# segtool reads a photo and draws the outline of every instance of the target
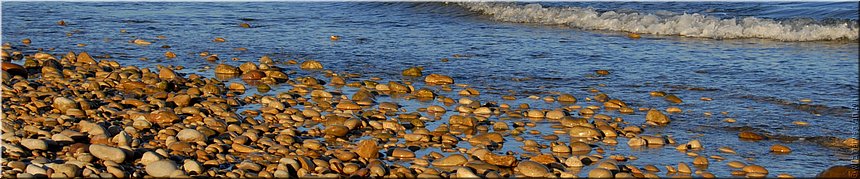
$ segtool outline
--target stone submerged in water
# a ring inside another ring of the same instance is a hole
[[[761,140],[765,139],[765,137],[759,134],[752,132],[742,131],[744,132],[740,132],[738,135],[740,139],[753,140]]]
[[[409,69],[403,70],[401,74],[404,76],[419,77],[424,75],[422,73],[423,67],[410,67]]]
[[[670,120],[666,115],[661,112],[657,110],[652,109],[648,111],[648,112],[646,115],[646,121],[654,122],[655,123],[661,125],[669,124]]]
[[[835,166],[831,167],[823,171],[816,176],[816,178],[856,178],[860,177],[860,165],[854,164],[855,165]]]
[[[432,84],[441,85],[448,84],[452,84],[455,82],[454,81],[451,77],[439,74],[431,74],[427,76],[426,76],[424,81],[427,83]]]
[[[317,61],[313,60],[309,60],[302,62],[300,66],[301,69],[310,70],[323,69],[323,67],[321,63]]]
[[[216,69],[214,70],[216,74],[228,74],[237,75],[241,73],[241,72],[238,67],[233,66],[225,64],[220,64],[214,68]]]

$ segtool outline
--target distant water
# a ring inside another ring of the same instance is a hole
[[[450,75],[459,83],[471,84],[483,94],[478,100],[511,104],[530,103],[534,109],[557,109],[561,104],[528,99],[529,95],[550,96],[557,92],[570,93],[580,99],[580,106],[603,104],[584,100],[596,94],[588,92],[592,87],[631,106],[662,109],[678,106],[686,112],[670,115],[673,123],[663,128],[646,128],[645,134],[671,135],[682,142],[700,138],[707,148],[700,155],[721,155],[729,160],[712,163],[708,171],[727,178],[731,171],[724,162],[735,160],[766,166],[771,174],[788,173],[797,176],[812,176],[831,165],[850,164],[857,151],[826,147],[808,139],[823,137],[856,137],[858,133],[858,72],[857,3],[737,3],[719,2],[697,3],[682,2],[654,3],[582,2],[548,3],[482,3],[472,4],[442,3],[239,3],[133,2],[2,2],[2,42],[13,44],[13,49],[31,53],[41,50],[56,54],[86,51],[96,56],[108,55],[124,64],[151,68],[157,65],[181,65],[186,67],[181,73],[194,73],[211,77],[216,63],[207,62],[197,54],[204,51],[219,55],[223,63],[238,65],[268,55],[277,61],[315,59],[333,71],[365,74],[353,82],[379,76],[387,80],[417,80],[400,77],[400,70],[415,66],[425,66],[425,74],[438,73]],[[677,165],[679,161],[691,162],[692,158],[667,146],[662,149],[629,149],[626,138],[620,138],[617,146],[600,144],[609,154],[637,155],[629,164]],[[773,140],[758,142],[738,141],[736,129],[743,127],[768,133],[805,139],[788,142]],[[678,95],[684,102],[677,106],[650,96],[648,92],[658,90]],[[644,111],[629,115],[600,111],[610,116],[623,118],[633,126],[644,123]],[[379,96],[379,101],[396,100],[410,111],[439,102],[415,102]],[[766,151],[777,142],[795,150],[789,155],[773,155]],[[280,65],[293,73],[290,78],[310,75],[325,79],[321,74],[299,70],[294,66]],[[518,148],[521,143],[509,138],[501,151],[524,152]],[[728,155],[715,152],[720,145],[737,149],[740,155]],[[538,121],[538,130],[549,134],[554,121]],[[138,46],[128,42],[135,39],[144,39],[154,43],[148,46]],[[282,83],[266,94],[276,94],[291,89]],[[592,75],[596,69],[608,69],[613,74],[601,77]],[[643,33],[641,39],[627,39],[626,31]],[[163,54],[167,51],[176,52],[178,59],[166,59]],[[519,100],[503,101],[499,96],[514,94]],[[794,126],[791,121],[806,121],[812,125],[806,127]],[[441,120],[426,124],[431,129],[447,121]],[[530,121],[526,119],[493,119],[505,122]],[[523,134],[526,139],[542,140],[538,135]],[[30,46],[20,45],[24,37],[33,40]],[[331,35],[342,35],[341,41],[329,41]],[[215,37],[225,37],[225,43],[212,43]],[[440,94],[454,97],[457,93],[439,90]],[[243,21],[251,24],[252,28],[238,28]],[[736,123],[720,122],[726,118],[736,118]],[[66,27],[55,25],[60,19],[68,23]],[[419,155],[439,149],[422,149]],[[248,95],[253,95],[257,89],[250,86]],[[714,101],[700,101],[700,97],[710,97]],[[812,99],[811,103],[802,103],[799,99]],[[560,141],[570,141],[567,136],[561,135]],[[353,88],[332,89],[352,92]]]
[[[569,3],[547,3],[547,7],[538,3],[523,4],[511,3],[458,3],[473,11],[492,16],[496,20],[507,22],[535,23],[549,25],[564,25],[576,28],[599,30],[606,30],[665,35],[675,35],[719,39],[750,38],[758,38],[788,41],[857,40],[859,33],[857,23],[858,2],[820,3],[799,2],[789,3],[741,3],[707,2],[692,3],[688,2],[652,2],[648,3],[636,2],[619,2],[581,3],[571,2]]]

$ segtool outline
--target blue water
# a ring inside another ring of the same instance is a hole
[[[387,80],[411,80],[400,77],[400,71],[413,66],[424,66],[425,74],[438,73],[451,76],[459,83],[470,84],[482,93],[478,100],[511,104],[530,103],[532,108],[553,109],[563,105],[526,98],[532,95],[543,97],[556,92],[570,93],[580,99],[579,106],[602,104],[583,100],[594,95],[587,91],[592,88],[624,101],[635,109],[641,107],[662,109],[676,105],[686,112],[671,115],[672,123],[665,128],[646,128],[645,134],[667,134],[682,142],[700,138],[707,149],[699,155],[721,155],[729,160],[720,162],[711,160],[710,173],[727,177],[731,171],[724,163],[734,160],[766,166],[772,175],[787,173],[796,176],[812,176],[832,165],[850,164],[857,151],[823,146],[814,142],[784,142],[773,140],[758,142],[739,141],[733,127],[750,127],[772,134],[796,137],[856,137],[858,133],[858,44],[856,38],[791,42],[770,38],[697,38],[674,35],[643,34],[641,39],[629,39],[623,31],[581,28],[564,24],[522,23],[496,18],[454,3],[192,3],[158,2],[125,3],[107,2],[2,2],[2,43],[10,43],[14,50],[27,54],[42,50],[55,54],[86,51],[94,55],[109,55],[123,64],[151,68],[157,65],[180,65],[187,68],[179,72],[213,76],[211,70],[217,63],[208,62],[198,54],[205,51],[220,56],[221,62],[236,65],[268,55],[277,61],[314,59],[323,63],[325,68],[337,72],[362,73],[362,77],[349,80],[356,81],[377,77]],[[841,31],[856,31],[857,3],[740,3],[710,2],[706,5],[679,2],[657,3],[571,3],[539,3],[548,8],[591,7],[601,12],[609,11],[665,14],[701,13],[709,17],[724,19],[750,17],[776,22],[804,21],[808,24],[838,25],[847,24]],[[617,146],[598,144],[610,154],[635,155],[641,159],[628,162],[637,166],[652,164],[657,166],[676,165],[680,161],[691,163],[693,159],[667,145],[666,149],[631,150],[626,144],[627,138],[619,138]],[[657,90],[675,94],[685,101],[679,105],[669,104],[661,99],[649,96],[649,92]],[[622,117],[633,125],[644,123],[644,112],[627,115],[600,111],[614,117]],[[776,143],[787,145],[795,151],[789,155],[774,155],[767,152],[769,146]],[[294,73],[291,78],[309,75],[324,79],[321,73],[303,71],[294,66],[278,64]],[[410,111],[438,102],[417,102],[395,99]],[[509,150],[521,153],[518,142],[509,137],[501,152]],[[536,129],[545,134],[551,133],[554,122],[543,120]],[[741,155],[728,155],[715,152],[719,146],[730,146]],[[291,89],[289,85],[281,83],[265,94],[276,94]],[[819,110],[806,110],[799,99],[810,99]],[[592,75],[596,69],[609,69],[612,74],[603,78]],[[128,42],[135,39],[144,39],[154,44],[140,47]],[[499,96],[514,94],[519,100],[506,102]],[[447,92],[432,88],[442,94],[456,99],[456,90]],[[806,121],[812,125],[806,127],[794,126],[791,121]],[[167,59],[162,55],[167,51],[175,52],[179,58]],[[431,130],[446,120],[427,123]],[[215,37],[225,37],[226,43],[212,43]],[[523,138],[541,140],[537,135],[523,134]],[[25,37],[33,41],[28,47],[20,43]],[[238,28],[241,22],[248,22],[253,28]],[[725,118],[736,118],[738,123],[720,122]],[[328,40],[331,35],[343,36],[339,41]],[[505,122],[530,121],[526,119],[500,120]],[[68,26],[56,26],[58,20],[64,20]],[[699,97],[711,97],[714,101],[700,101]],[[354,87],[331,90],[354,91]],[[422,154],[435,149],[425,149],[417,153]],[[713,116],[704,116],[703,112],[712,112]],[[570,140],[562,135],[561,141]]]

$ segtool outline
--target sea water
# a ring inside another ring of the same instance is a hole
[[[747,3],[725,2],[574,2],[486,3],[328,2],[324,3],[232,2],[204,3],[168,2],[2,2],[2,41],[28,54],[41,50],[55,54],[86,51],[95,56],[107,55],[125,65],[153,68],[157,65],[180,65],[186,68],[177,72],[213,77],[212,67],[220,63],[237,65],[268,55],[277,61],[315,59],[332,71],[364,74],[357,81],[379,76],[385,80],[418,81],[422,80],[400,77],[400,70],[423,65],[425,74],[436,73],[452,76],[457,83],[470,84],[483,94],[475,100],[512,104],[528,103],[538,109],[554,109],[564,105],[528,99],[532,95],[542,97],[568,92],[579,98],[578,106],[602,104],[584,99],[594,96],[589,90],[596,89],[633,107],[664,109],[671,106],[680,107],[685,112],[670,115],[672,121],[667,127],[645,128],[646,135],[671,135],[680,143],[699,138],[707,148],[700,155],[722,155],[726,161],[711,161],[709,171],[719,176],[731,176],[725,162],[736,160],[764,166],[773,174],[786,173],[796,176],[813,176],[829,166],[851,164],[858,151],[828,147],[811,139],[832,137],[845,138],[858,136],[858,35],[856,2],[765,2]],[[659,148],[630,149],[622,136],[616,146],[601,144],[607,155],[634,155],[640,159],[626,162],[638,166],[650,164],[660,167],[693,160],[670,145]],[[741,129],[782,136],[793,140],[739,141],[736,133]],[[489,118],[511,124],[516,121],[537,122],[537,129],[545,135],[551,133],[556,122],[547,120],[503,119]],[[411,112],[438,102],[416,102],[382,96],[377,100],[398,102]],[[626,116],[609,110],[599,112],[623,119],[633,125],[643,124],[645,111]],[[677,105],[649,95],[649,91],[665,91],[685,101]],[[518,147],[523,144],[508,136],[501,152],[528,153]],[[291,78],[308,75],[323,78],[321,73],[298,70],[296,66],[278,64],[292,73]],[[790,155],[775,155],[768,152],[770,146],[777,143],[792,147]],[[197,54],[204,51],[219,55],[221,62],[209,62]],[[427,123],[431,131],[457,112],[449,111],[441,120]],[[721,154],[715,150],[723,145],[738,150],[738,155]],[[265,94],[271,95],[290,90],[290,85],[280,84]],[[539,135],[523,134],[524,138],[547,144]],[[133,39],[144,39],[154,44],[141,46],[130,43]],[[609,76],[594,76],[597,69],[610,70]],[[178,58],[165,59],[165,51],[175,52]],[[444,95],[453,97],[457,94],[429,87]],[[501,100],[501,95],[515,95],[517,100]],[[791,121],[807,121],[810,126],[796,126]],[[642,34],[640,39],[627,38],[629,32]],[[215,37],[225,37],[225,43],[212,43]],[[33,40],[29,47],[19,43],[26,38]],[[247,95],[257,94],[256,87],[250,86]],[[419,156],[438,149],[418,150]],[[331,35],[342,36],[340,41],[328,40]],[[351,93],[355,88],[331,88]],[[726,118],[735,118],[737,123],[721,122]],[[251,24],[252,28],[239,28],[242,22]],[[68,26],[55,25],[63,19]],[[558,141],[570,141],[565,134]],[[700,101],[706,96],[713,101]]]

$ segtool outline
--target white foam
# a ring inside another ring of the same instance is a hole
[[[571,7],[543,7],[538,4],[519,5],[508,3],[470,2],[461,2],[460,5],[472,11],[492,16],[495,20],[519,23],[533,23],[551,25],[566,25],[577,28],[599,30],[605,30],[664,35],[675,35],[693,37],[720,39],[753,38],[772,39],[786,41],[856,40],[859,33],[856,22],[852,25],[847,22],[836,24],[806,23],[787,21],[781,21],[752,17],[725,19],[697,14],[678,14],[664,13],[656,14],[623,13],[612,11],[598,12],[591,8]]]

